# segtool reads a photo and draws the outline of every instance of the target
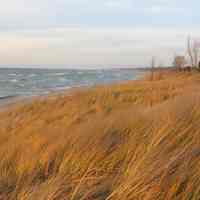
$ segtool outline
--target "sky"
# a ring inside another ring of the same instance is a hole
[[[175,55],[181,55],[186,53],[186,40],[189,34],[196,39],[200,38],[200,11],[199,13],[200,4],[199,0],[131,0],[5,0],[0,0],[1,5],[0,10],[0,66],[22,66],[26,65],[47,67],[51,66],[82,67],[134,67],[149,66],[151,62],[152,57],[156,57],[156,64],[161,66],[170,65]]]

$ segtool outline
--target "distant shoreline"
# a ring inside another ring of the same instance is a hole
[[[132,70],[147,71],[151,70],[151,67],[96,67],[98,68],[92,67],[74,67],[76,68],[70,67],[56,67],[56,65],[53,67],[48,67],[48,65],[45,67],[44,65],[43,67],[39,65],[38,66],[32,65],[26,65],[22,66],[20,65],[14,66],[0,65],[0,69],[14,69],[21,70],[19,69],[36,70],[34,69],[43,70]],[[155,69],[164,69],[164,70],[168,69],[172,69],[174,67],[170,66],[166,66],[164,67],[155,67]]]

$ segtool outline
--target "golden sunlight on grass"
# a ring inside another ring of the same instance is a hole
[[[163,72],[152,80],[146,79],[80,90],[75,90],[69,93],[37,98],[31,101],[16,104],[7,109],[3,109],[0,116],[0,199],[27,200],[146,200],[180,199],[191,200],[200,199],[200,75],[196,72],[187,73],[169,72]]]

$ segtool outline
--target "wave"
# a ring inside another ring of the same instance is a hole
[[[59,78],[58,81],[62,82],[66,82],[69,81],[65,78]]]
[[[34,77],[38,75],[36,74],[32,74],[28,75],[30,77]]]
[[[20,80],[15,79],[12,79],[8,81],[10,82],[14,82],[15,83],[19,81]]]
[[[51,76],[63,76],[67,74],[65,73],[56,73],[52,74],[48,74]]]
[[[71,86],[64,86],[62,87],[56,87],[53,89],[51,90],[53,91],[57,91],[71,89],[73,87]]]
[[[103,84],[111,82],[115,82],[123,80],[136,79],[141,73],[131,72],[115,70],[61,70],[63,71],[57,70],[46,70],[30,69],[32,70],[24,69],[13,69],[13,71],[8,71],[4,69],[0,69],[0,85],[0,99],[7,99],[16,96],[12,96],[18,93],[18,96],[27,96],[35,94],[38,95],[46,93],[59,90],[64,90],[75,87],[75,88],[80,87],[86,87],[95,85],[99,84]],[[6,95],[10,93],[11,95]]]
[[[8,95],[4,96],[0,96],[0,100],[4,100],[18,97],[18,95]]]

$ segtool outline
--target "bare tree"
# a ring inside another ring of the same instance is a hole
[[[194,59],[192,47],[191,41],[191,37],[189,36],[188,35],[187,44],[187,51],[190,58],[190,62],[192,67],[194,67]]]
[[[187,51],[190,58],[190,62],[192,67],[198,67],[198,61],[199,61],[198,59],[199,45],[198,41],[194,40],[192,40],[190,36],[188,36],[187,43]]]
[[[155,57],[153,55],[151,62],[151,80],[155,79],[154,78],[154,74],[155,64]]]
[[[194,45],[193,49],[194,59],[195,67],[198,67],[199,57],[198,59],[199,47],[199,43],[196,39],[194,42],[194,43],[193,47]]]

